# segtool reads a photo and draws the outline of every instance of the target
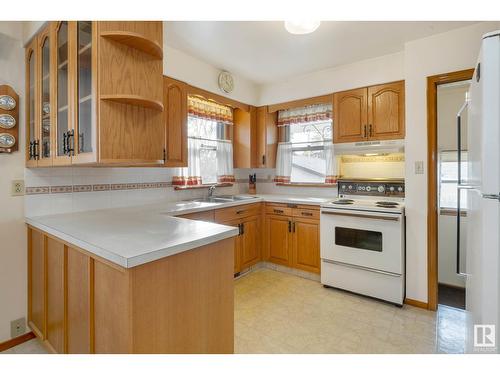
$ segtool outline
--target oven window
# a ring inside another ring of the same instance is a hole
[[[382,233],[380,232],[348,228],[340,227],[335,227],[335,244],[337,245],[349,247],[359,249],[375,251],[382,252]]]

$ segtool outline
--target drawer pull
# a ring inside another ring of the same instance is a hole
[[[235,213],[239,215],[244,213],[246,211],[244,210],[240,210]]]
[[[313,214],[309,212],[301,212],[301,215],[306,216],[313,216]]]
[[[285,213],[284,212],[283,210],[274,209],[274,213],[281,214]]]

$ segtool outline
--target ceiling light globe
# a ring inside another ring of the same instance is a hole
[[[292,34],[299,35],[308,34],[314,32],[320,25],[320,21],[306,21],[302,20],[304,21],[285,21],[285,27],[288,32]]]

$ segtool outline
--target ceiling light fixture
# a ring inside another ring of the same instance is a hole
[[[286,30],[290,33],[293,34],[297,35],[308,34],[314,32],[320,25],[320,21],[307,21],[301,20],[303,21],[286,21],[284,22]]]

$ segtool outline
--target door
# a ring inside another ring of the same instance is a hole
[[[241,271],[242,267],[241,266],[241,259],[242,237],[240,224],[241,224],[240,218],[235,220],[231,220],[226,222],[220,223],[221,224],[240,228],[240,234],[234,238],[234,272],[235,274]]]
[[[336,262],[388,272],[398,275],[402,274],[403,265],[402,250],[404,246],[404,226],[402,214],[377,213],[373,212],[328,208],[321,211],[321,258]]]
[[[70,84],[69,63],[70,51],[69,42],[69,24],[67,21],[53,22],[54,32],[54,46],[52,49],[52,58],[54,70],[55,91],[54,106],[56,109],[54,112],[54,156],[53,165],[67,165],[71,164],[71,152],[68,141],[69,133],[72,128],[72,124],[70,110],[74,106],[70,105],[70,96],[71,88]]]
[[[65,245],[61,242],[47,237],[47,249],[46,253],[47,259],[46,273],[47,307],[47,325],[46,338],[51,347],[58,353],[66,353],[65,324],[65,281],[66,275],[64,274],[66,253]]]
[[[26,138],[26,154],[25,152],[26,167],[36,167],[37,165],[36,147],[35,143],[38,138],[37,132],[38,126],[37,127],[38,120],[36,115],[38,107],[36,97],[38,90],[37,72],[38,60],[38,47],[37,38],[34,38],[32,42],[27,46],[25,55],[26,75]]]
[[[292,223],[290,218],[281,216],[267,215],[266,218],[266,239],[267,243],[266,248],[266,253],[269,261],[286,266],[290,266],[291,256],[291,227]]]
[[[38,35],[40,55],[38,71],[39,71],[39,92],[38,96],[39,110],[38,114],[39,120],[39,129],[38,131],[39,137],[36,149],[38,154],[38,166],[52,166],[52,137],[54,113],[53,92],[53,83],[51,67],[51,50],[53,34],[50,25]]]
[[[261,256],[261,252],[260,241],[261,237],[260,226],[260,216],[253,216],[243,220],[241,224],[242,225],[241,248],[241,269],[246,268],[256,263],[260,260]]]
[[[37,334],[41,339],[45,338],[46,331],[45,326],[45,308],[46,304],[45,297],[45,267],[46,263],[45,240],[44,235],[40,232],[29,228],[28,233],[28,318],[29,325]]]
[[[71,74],[70,78],[73,82],[72,90],[74,95],[72,100],[75,107],[73,113],[74,129],[69,132],[69,147],[74,149],[72,161],[75,164],[97,162],[97,156],[96,85],[97,79],[96,75],[97,67],[97,26],[96,22],[88,21],[79,21],[77,22],[70,22],[69,28],[70,40],[70,65],[74,57],[74,73]],[[73,73],[73,68],[69,70]]]
[[[265,106],[256,108],[256,135],[255,139],[256,145],[256,168],[275,168],[278,132],[277,121],[277,112],[273,113],[268,113],[268,106]]]
[[[403,139],[405,134],[405,98],[404,81],[391,83],[368,87],[368,137],[372,140]]]
[[[367,139],[367,88],[362,88],[336,93],[334,95],[334,103],[333,107],[334,113],[334,143],[339,143],[363,141]]]
[[[187,84],[164,76],[164,109],[166,136],[165,167],[187,167],[187,150],[188,146],[187,139],[187,123],[188,119],[187,104]]]
[[[306,271],[318,273],[320,272],[320,240],[319,221],[308,219],[295,219],[292,225],[293,235],[293,267],[301,269]]]

